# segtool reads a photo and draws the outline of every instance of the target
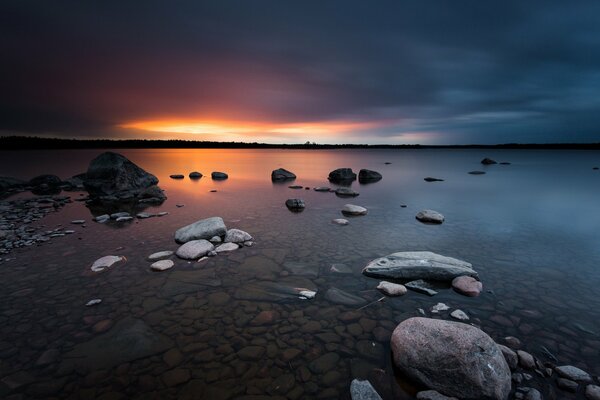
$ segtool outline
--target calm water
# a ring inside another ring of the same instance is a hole
[[[435,318],[450,319],[449,312],[460,307],[474,323],[498,341],[509,335],[520,338],[524,349],[546,362],[550,351],[561,364],[573,364],[595,375],[600,374],[600,300],[597,295],[600,281],[600,172],[591,169],[600,164],[600,153],[588,151],[374,150],[299,151],[287,150],[125,150],[120,152],[157,177],[169,200],[149,211],[168,211],[170,215],[124,224],[95,224],[85,203],[75,202],[36,223],[52,228],[61,223],[78,232],[35,247],[13,251],[0,264],[0,377],[17,376],[29,383],[12,392],[0,382],[0,396],[79,398],[237,398],[244,395],[269,394],[293,398],[347,398],[351,379],[368,377],[384,398],[413,399],[414,389],[394,376],[386,336],[398,322],[442,302],[452,308]],[[374,301],[382,296],[374,289],[378,282],[359,273],[367,261],[396,251],[426,250],[470,261],[478,271],[485,290],[479,298],[467,298],[445,288],[433,298],[413,292],[360,309],[329,303],[322,295],[332,286]],[[146,256],[157,251],[177,249],[172,236],[177,228],[210,216],[222,216],[229,228],[240,228],[254,235],[255,245],[196,264],[178,260],[173,270],[151,273]],[[55,173],[63,179],[84,171],[98,150],[34,152],[0,152],[0,175],[27,179],[42,173]],[[329,171],[342,167],[375,169],[383,174],[383,180],[370,185],[351,184],[361,195],[353,199],[338,198],[334,194],[288,189],[288,184],[272,184],[269,173],[280,166],[297,174],[296,185],[336,187],[326,180]],[[241,294],[246,287],[291,279],[309,279],[319,290],[313,300],[249,300]],[[130,360],[109,336],[131,331],[131,326],[144,331],[154,349],[149,356]],[[127,262],[106,273],[93,276],[88,273],[92,261],[109,254],[127,256]],[[346,202],[368,207],[369,215],[351,219],[348,227],[331,224]],[[447,220],[439,227],[416,222],[415,214],[426,207],[443,213]],[[319,274],[297,278],[284,267],[293,261]],[[304,198],[307,210],[296,214],[285,209],[286,198]],[[354,273],[337,276],[328,271],[332,263],[345,263]],[[530,384],[548,394],[556,389],[536,376]],[[263,324],[251,320],[262,311],[272,311],[273,320]],[[230,179],[218,182],[210,180],[210,171],[227,171]],[[484,166],[478,162],[486,156],[513,164]],[[51,361],[37,366],[39,357],[49,349],[55,349]],[[208,176],[198,181],[188,180],[187,173],[196,170]],[[99,321],[110,328],[106,334],[93,332]],[[87,219],[86,228],[68,224],[72,219]],[[91,298],[104,299],[97,307],[84,307]],[[444,182],[426,183],[426,176],[444,178]],[[183,181],[168,178],[175,172],[187,175]],[[486,175],[468,175],[470,170],[486,170]],[[561,391],[559,398],[577,398]]]

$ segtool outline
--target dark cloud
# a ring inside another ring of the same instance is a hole
[[[118,136],[124,133],[115,126],[130,121],[165,117],[198,118],[218,116],[238,120],[282,122],[355,121],[388,121],[380,127],[353,132],[338,141],[401,142],[419,133],[424,142],[453,143],[600,141],[597,93],[600,89],[600,3],[593,0],[568,4],[560,1],[451,2],[393,1],[370,2],[358,1],[301,2],[265,1],[147,1],[134,2],[14,1],[0,4],[0,50],[4,58],[0,66],[0,132],[73,136]]]

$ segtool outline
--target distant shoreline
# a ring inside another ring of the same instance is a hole
[[[103,139],[70,139],[31,137],[5,136],[0,138],[0,150],[49,150],[72,149],[302,149],[307,150],[330,149],[529,149],[552,150],[600,150],[600,143],[557,143],[539,144],[531,143],[525,144],[513,143],[490,145],[475,144],[463,145],[423,145],[415,144],[395,145],[377,144],[373,145],[363,144],[275,144],[260,143],[176,140],[145,140],[125,139],[121,140]]]

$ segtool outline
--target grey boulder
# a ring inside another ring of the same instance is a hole
[[[511,390],[511,373],[501,351],[495,342],[485,333],[476,327],[462,323],[417,317],[401,322],[392,333],[391,344],[394,364],[411,379],[428,388],[439,392],[444,395],[467,400],[506,400]]]
[[[226,234],[227,230],[223,220],[221,217],[210,217],[212,218],[203,219],[181,228],[176,231],[175,236],[175,241],[178,243],[185,243],[192,240],[205,239],[209,239],[215,236],[222,236]]]
[[[367,183],[376,182],[382,179],[382,175],[379,172],[371,170],[365,169],[361,169],[359,172],[358,179],[360,183]]]
[[[227,242],[236,243],[241,243],[252,240],[252,236],[248,233],[244,231],[237,229],[229,229],[226,234],[225,237],[224,242],[229,243]]]
[[[214,245],[208,241],[204,239],[198,240],[193,240],[186,243],[179,247],[177,251],[176,250],[176,255],[180,258],[188,260],[195,260],[205,255],[214,249]]]
[[[440,213],[436,211],[430,210],[423,210],[416,214],[416,219],[420,221],[421,222],[427,223],[440,224],[444,222],[444,216]]]
[[[280,169],[273,170],[271,176],[272,181],[279,181],[292,180],[296,178],[296,175],[290,171],[287,170],[282,168],[278,168]]]
[[[349,204],[347,204],[343,206],[342,211],[341,211],[343,215],[350,216],[358,216],[365,215],[369,212],[368,211],[367,209],[361,206]]]
[[[337,183],[351,182],[356,180],[357,175],[353,172],[351,168],[340,168],[330,172],[328,178],[330,182]]]
[[[364,275],[377,278],[398,279],[405,279],[409,280],[424,279],[447,281],[463,275],[477,277],[477,272],[473,270],[470,263],[457,259],[440,255],[427,251],[418,251],[416,252],[398,252],[374,260],[368,263],[366,267],[362,271]]]
[[[285,204],[287,208],[291,211],[300,211],[304,210],[305,206],[304,200],[300,199],[288,199]]]

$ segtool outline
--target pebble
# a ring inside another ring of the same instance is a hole
[[[162,259],[167,258],[173,255],[175,253],[172,251],[161,251],[151,254],[152,255],[148,256],[148,260],[150,261],[154,261]]]
[[[564,390],[571,392],[576,392],[578,387],[578,383],[574,381],[567,379],[563,378],[559,378],[558,377],[557,382],[558,387]]]
[[[532,355],[526,352],[521,350],[517,350],[517,353],[519,361],[519,365],[527,369],[531,369],[535,368],[535,361]]]
[[[356,216],[360,216],[368,214],[368,210],[364,207],[356,205],[351,204],[347,204],[345,205],[344,205],[341,211],[344,215]]]
[[[450,307],[443,303],[437,303],[436,305],[432,306],[431,311],[433,313],[438,313],[442,311],[446,311],[446,310],[450,309]]]
[[[588,385],[585,391],[585,395],[588,400],[600,400],[600,386],[594,385]]]
[[[85,224],[86,221],[82,219],[78,219],[80,220],[73,220],[72,219],[71,224],[82,225],[80,224]]]
[[[482,289],[482,283],[474,278],[469,276],[460,276],[453,279],[452,284],[453,289],[459,293],[471,297],[478,297]]]
[[[86,306],[90,307],[101,303],[102,301],[102,299],[96,298],[98,299],[93,299],[88,301],[85,305]]]
[[[564,366],[558,366],[554,369],[559,375],[565,378],[578,382],[591,382],[592,380],[591,376],[586,372],[576,367],[569,365]]]
[[[239,245],[235,243],[230,242],[219,245],[220,246],[216,247],[214,251],[218,252],[217,253],[233,251],[233,250],[237,250],[239,247]]]
[[[389,296],[401,296],[407,293],[407,290],[405,286],[400,284],[397,284],[385,281],[381,281],[376,288],[385,294]]]
[[[151,269],[155,271],[164,271],[169,269],[173,267],[174,266],[174,262],[170,260],[160,260],[155,262],[151,265]]]
[[[451,317],[461,321],[465,321],[469,320],[469,318],[467,314],[463,311],[459,309],[453,310],[450,314]]]
[[[116,222],[125,222],[133,220],[133,217],[129,216],[124,216],[122,217],[118,217],[116,220]]]

